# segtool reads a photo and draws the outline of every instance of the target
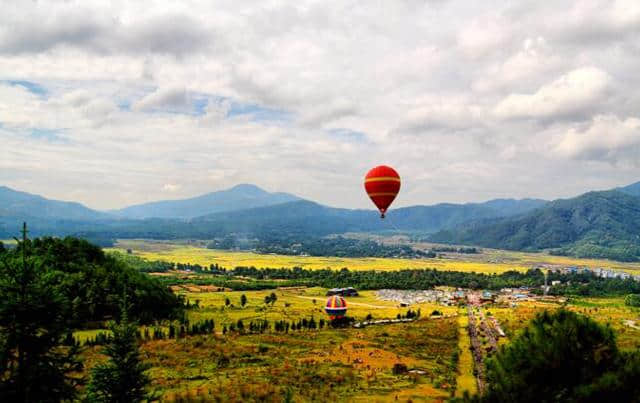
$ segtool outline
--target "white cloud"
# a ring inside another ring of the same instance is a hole
[[[635,150],[633,118],[640,109],[640,15],[637,1],[471,2],[461,0],[384,2],[362,6],[361,2],[273,1],[166,2],[161,0],[105,2],[71,0],[64,2],[5,2],[0,20],[0,183],[52,197],[71,195],[92,206],[109,208],[167,197],[165,185],[180,184],[171,197],[191,196],[246,182],[293,193],[328,204],[347,207],[370,207],[359,180],[372,165],[387,163],[396,166],[405,180],[397,205],[446,201],[473,201],[495,197],[566,197],[594,186],[614,186],[640,179],[638,167],[631,164]],[[596,133],[608,133],[605,141]]]
[[[180,189],[181,186],[177,184],[165,183],[167,184],[164,184],[162,189],[165,191],[170,192],[174,192]]]
[[[533,94],[511,94],[498,103],[494,109],[494,114],[501,119],[523,118],[544,118],[565,117],[588,112],[596,105],[603,102],[603,96],[612,79],[606,72],[594,67],[586,67],[571,71],[548,84],[541,87]]]
[[[638,157],[640,153],[640,119],[633,117],[622,120],[615,116],[609,115],[595,116],[589,126],[583,129],[571,128],[562,136],[560,142],[555,146],[555,151],[562,156],[575,159],[616,162],[623,160],[630,160],[636,164],[640,164]]]
[[[191,100],[185,88],[183,87],[170,87],[156,90],[133,104],[132,108],[136,111],[152,111],[156,110],[171,111],[189,111],[192,107]]]

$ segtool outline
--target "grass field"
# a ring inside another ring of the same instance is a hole
[[[326,288],[297,288],[286,290],[199,292],[179,291],[192,303],[198,302],[200,308],[188,310],[188,318],[193,323],[206,319],[215,320],[215,334],[172,340],[156,340],[143,343],[143,357],[152,367],[150,372],[154,387],[161,401],[208,401],[224,395],[223,401],[282,401],[289,397],[294,401],[437,401],[445,401],[452,396],[461,396],[465,390],[474,394],[476,387],[466,327],[468,318],[459,308],[425,303],[400,308],[396,302],[378,300],[374,291],[363,291],[360,296],[347,298],[348,314],[360,321],[370,314],[376,319],[393,318],[409,309],[422,311],[422,319],[409,323],[372,326],[362,329],[342,329],[302,330],[278,333],[240,335],[233,333],[222,334],[221,329],[242,319],[245,324],[259,319],[295,321],[312,317],[317,321],[327,317],[323,310]],[[640,310],[624,306],[622,298],[575,298],[568,301],[567,308],[590,316],[602,323],[609,323],[615,331],[622,349],[640,348],[640,331],[626,326],[624,320],[640,320]],[[510,339],[516,335],[539,310],[560,308],[557,303],[523,302],[514,307],[487,306],[481,309],[497,318]],[[87,369],[102,359],[98,347],[87,347],[84,353],[88,363]],[[392,369],[395,363],[405,364],[413,373],[394,374]],[[99,330],[77,331],[75,336],[80,339],[94,337]],[[276,292],[277,300],[273,305],[266,305],[263,298],[272,292]],[[436,309],[446,315],[441,318],[430,318],[430,313]],[[248,298],[244,308],[239,302],[243,294]],[[232,303],[225,306],[226,297]]]
[[[327,319],[324,309],[326,289],[318,288],[306,288],[295,290],[273,290],[244,292],[240,291],[195,293],[191,292],[180,292],[192,303],[199,302],[200,308],[189,311],[189,318],[191,322],[207,319],[213,319],[219,328],[226,324],[234,323],[241,319],[246,322],[251,320],[266,319],[272,322],[278,320],[285,320],[290,321],[313,317],[317,320],[321,318]],[[347,297],[348,309],[348,315],[359,321],[365,319],[369,314],[375,319],[395,318],[399,314],[405,314],[409,308],[400,307],[398,303],[378,300],[375,296],[375,291],[362,291],[358,297]],[[420,309],[423,316],[427,316],[436,309],[446,315],[452,315],[456,313],[456,308],[429,303],[422,303],[410,306],[412,310]],[[273,306],[264,304],[264,297],[275,292],[278,299]],[[243,293],[247,298],[247,306],[241,307],[240,300]],[[225,298],[230,300],[232,305],[225,307]]]
[[[369,327],[362,329],[331,329],[298,331],[287,334],[219,335],[194,336],[183,339],[145,342],[142,347],[142,355],[151,366],[150,372],[153,388],[161,401],[208,401],[218,399],[231,402],[265,401],[269,402],[294,401],[392,401],[442,401],[452,394],[455,388],[455,371],[451,359],[457,347],[457,318],[422,319],[411,323]],[[98,348],[88,348],[84,354],[89,364],[87,370],[101,359]],[[405,364],[408,370],[418,370],[420,373],[393,373],[392,369],[395,364]]]

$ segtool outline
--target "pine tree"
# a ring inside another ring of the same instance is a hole
[[[111,323],[110,328],[113,334],[109,343],[105,347],[103,353],[109,357],[107,362],[98,365],[92,369],[90,383],[88,387],[88,400],[94,402],[116,402],[120,403],[131,402],[138,402],[151,398],[145,389],[151,381],[146,373],[150,366],[142,362],[140,358],[139,346],[136,337],[137,324],[128,321],[128,308],[126,294],[122,302],[120,321]]]
[[[18,243],[16,249],[10,253],[3,253],[0,270],[0,401],[13,402],[49,402],[74,399],[75,388],[79,380],[71,377],[69,373],[81,370],[82,365],[77,359],[77,346],[63,346],[64,340],[71,331],[72,311],[68,308],[70,304],[53,284],[52,278],[56,275],[52,268],[39,264],[38,259],[30,254],[31,241],[27,239],[27,227],[24,223],[22,240],[15,239]]]
[[[247,301],[247,297],[244,295],[246,294],[242,294],[240,299],[240,303],[243,308],[246,305]]]

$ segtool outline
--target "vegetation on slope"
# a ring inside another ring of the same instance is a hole
[[[98,321],[117,316],[120,311],[118,301],[125,289],[131,290],[132,316],[143,322],[178,316],[182,306],[182,301],[154,279],[129,266],[122,261],[107,255],[98,247],[80,239],[69,237],[62,239],[46,237],[27,241],[10,250],[0,251],[0,260],[14,260],[21,254],[24,247],[28,249],[36,265],[51,268],[50,282],[70,303],[75,321],[80,324],[90,321]]]
[[[577,402],[619,401],[636,402],[640,400],[640,385],[637,381],[640,376],[640,352],[620,352],[616,344],[616,338],[611,328],[599,324],[588,317],[562,309],[552,313],[545,311],[538,314],[523,331],[518,334],[510,343],[502,347],[487,363],[487,375],[489,387],[478,400],[489,402],[554,402],[558,401]]]
[[[440,242],[477,245],[512,250],[537,250],[558,248],[555,253],[572,255],[580,257],[598,257],[626,261],[637,261],[640,257],[640,198],[616,191],[591,192],[572,199],[554,201],[523,216],[478,222],[460,227],[453,230],[443,231],[431,237],[431,241]]]

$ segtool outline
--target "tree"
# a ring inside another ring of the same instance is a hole
[[[566,310],[562,309],[552,313],[546,311],[539,313],[523,331],[507,345],[502,347],[494,356],[487,361],[487,374],[488,388],[480,400],[490,402],[505,402],[606,401],[640,401],[640,385],[631,379],[640,379],[640,353],[631,354],[621,353],[617,348],[613,331],[607,326],[603,326],[591,319]]]
[[[243,308],[245,306],[247,302],[247,298],[245,294],[242,294],[240,299],[240,303]]]
[[[95,366],[91,372],[91,378],[88,388],[88,400],[94,402],[116,402],[120,403],[131,402],[138,402],[151,398],[146,391],[151,379],[144,373],[151,367],[141,361],[138,343],[136,337],[137,325],[128,319],[128,312],[129,308],[125,292],[122,302],[120,321],[110,323],[110,328],[113,334],[109,343],[105,346],[103,353],[109,357],[107,362]]]
[[[640,307],[640,294],[630,294],[625,297],[625,304],[629,306],[638,307]]]
[[[227,306],[228,307],[231,303],[230,299],[227,297],[225,297],[225,306]]]
[[[67,335],[72,331],[71,326],[72,313],[69,308],[70,304],[55,285],[54,279],[57,274],[52,267],[44,264],[31,253],[31,242],[27,237],[26,222],[23,226],[23,238],[19,240],[14,254],[3,254],[0,268],[0,401],[25,402],[50,402],[73,399],[79,379],[71,378],[71,372],[82,370],[82,365],[77,359],[77,350],[75,346],[62,346]]]

